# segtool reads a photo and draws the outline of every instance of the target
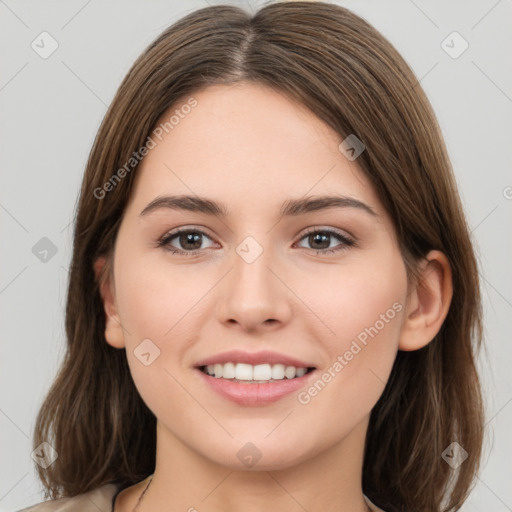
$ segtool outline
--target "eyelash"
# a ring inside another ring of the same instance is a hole
[[[308,235],[319,233],[331,235],[342,243],[341,247],[333,249],[311,249],[309,250],[316,251],[317,255],[324,255],[326,254],[340,252],[356,245],[354,240],[333,230],[325,229],[311,228],[307,232],[302,235],[299,241],[303,240]],[[198,254],[203,250],[185,251],[171,247],[169,244],[173,239],[183,233],[192,233],[199,234],[211,239],[205,232],[199,229],[180,229],[170,233],[168,233],[158,240],[157,245],[159,247],[164,247],[165,249],[173,254],[180,254],[186,256],[193,256]]]

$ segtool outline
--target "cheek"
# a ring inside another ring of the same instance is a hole
[[[118,304],[119,312],[124,321],[131,336],[130,344],[140,343],[141,337],[154,339],[164,343],[171,338],[177,341],[181,338],[177,335],[194,315],[194,309],[213,282],[208,287],[208,279],[200,279],[196,271],[195,275],[184,271],[179,267],[152,261],[144,262],[143,258],[130,260],[120,257],[117,269],[120,278],[116,280],[116,291],[118,295]]]
[[[339,382],[349,381],[359,386],[362,380],[371,377],[379,389],[383,389],[383,384],[387,379],[397,353],[407,290],[407,280],[405,266],[399,253],[391,250],[365,254],[364,258],[355,258],[346,265],[337,265],[334,271],[327,269],[319,276],[306,280],[301,293],[310,298],[306,302],[322,321],[316,333],[318,339],[322,340],[323,348],[328,356],[327,367],[340,360],[344,370],[334,373],[343,377],[334,379]],[[359,390],[359,394],[365,390],[364,384]]]
[[[325,293],[318,296],[313,307],[329,329],[322,342],[328,359],[317,380],[299,398],[299,403],[306,405],[310,413],[331,418],[333,422],[342,425],[348,418],[360,419],[371,410],[382,393],[395,360],[403,318],[407,288],[406,271],[400,253],[381,251],[381,254],[368,254],[368,256],[336,270],[336,278],[325,284]]]
[[[324,325],[324,338],[332,350],[343,349],[347,343],[358,337],[363,341],[368,330],[375,334],[373,327],[380,331],[386,332],[386,338],[398,333],[401,321],[400,310],[403,309],[407,288],[407,284],[405,267],[399,253],[382,251],[366,254],[362,257],[356,256],[339,265],[330,265],[321,271],[306,273],[309,277],[303,280],[300,289],[300,296],[308,298],[304,301]]]
[[[184,354],[194,336],[192,329],[197,327],[199,323],[196,319],[201,299],[214,284],[200,278],[170,265],[148,264],[141,258],[130,258],[120,257],[116,262],[116,291],[119,314],[123,323],[127,358],[135,385],[149,407],[154,410],[157,405],[158,390],[166,390],[170,396],[178,397],[182,395],[179,384],[173,377],[180,379],[178,375]]]

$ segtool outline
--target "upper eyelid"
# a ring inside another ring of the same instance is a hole
[[[301,238],[309,234],[319,232],[325,232],[337,235],[351,240],[355,240],[355,237],[347,231],[334,228],[327,228],[319,226],[315,226],[307,228],[300,234]]]

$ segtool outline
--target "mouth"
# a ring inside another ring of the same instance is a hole
[[[311,361],[305,361],[289,355],[267,350],[252,353],[241,350],[230,350],[196,362],[194,369],[201,382],[210,390],[214,391],[218,396],[243,406],[264,406],[293,393],[305,386],[313,379],[316,374],[317,366]]]
[[[269,364],[265,363],[254,365],[243,363],[228,362],[223,364],[219,363],[211,365],[199,365],[193,369],[205,386],[223,399],[234,403],[238,406],[266,406],[286,396],[290,396],[304,388],[314,379],[317,372],[315,367],[311,367],[287,365],[280,363]]]

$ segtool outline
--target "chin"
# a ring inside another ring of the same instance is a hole
[[[284,470],[302,463],[310,458],[312,454],[305,450],[303,443],[296,442],[289,439],[287,447],[282,445],[278,446],[275,441],[271,442],[264,439],[259,440],[254,438],[256,440],[243,442],[235,439],[233,449],[227,448],[221,451],[217,450],[212,454],[205,453],[205,456],[215,463],[235,471],[275,471]],[[300,453],[297,452],[297,446],[301,446],[302,449]]]

